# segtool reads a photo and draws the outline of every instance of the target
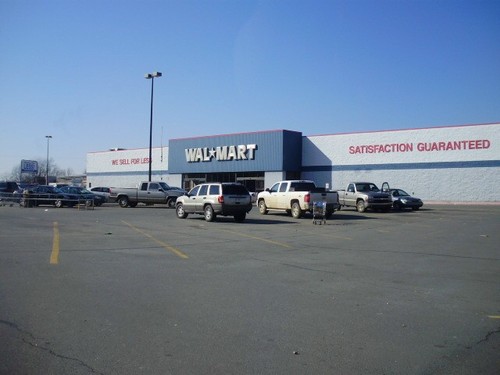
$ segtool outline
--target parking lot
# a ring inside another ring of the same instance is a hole
[[[0,206],[0,374],[436,374],[498,374],[500,341],[500,206],[462,206],[426,205],[419,211],[362,214],[350,209],[337,212],[323,225],[313,225],[311,216],[296,220],[284,214],[260,215],[255,206],[244,223],[235,223],[231,216],[209,224],[200,215],[178,220],[174,210],[159,206],[128,208],[107,204],[91,209],[41,207],[31,208]]]

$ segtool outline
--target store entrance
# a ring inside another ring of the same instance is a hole
[[[225,173],[190,174],[184,174],[182,180],[183,180],[182,184],[183,188],[189,191],[195,186],[202,183],[213,182],[238,182],[245,186],[250,192],[259,192],[264,190],[264,172],[227,172]]]
[[[254,192],[257,193],[264,190],[264,176],[260,177],[237,177],[236,181],[240,183],[246,187],[250,192]]]

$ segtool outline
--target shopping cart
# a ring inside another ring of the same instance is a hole
[[[326,202],[324,201],[316,201],[314,202],[313,203],[313,213],[312,211],[313,217],[313,224],[326,224]]]

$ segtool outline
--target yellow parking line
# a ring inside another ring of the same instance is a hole
[[[58,226],[58,222],[54,222],[53,225],[53,241],[52,252],[50,258],[50,264],[58,264],[58,261],[60,249],[60,238]]]
[[[130,227],[131,228],[149,238],[163,247],[169,251],[173,253],[179,257],[184,259],[188,259],[189,258],[186,254],[164,242],[157,239],[148,233],[140,229],[125,221],[121,221]]]
[[[226,230],[218,228],[218,230],[230,233],[235,234],[240,236],[249,238],[266,242],[276,245],[288,248],[289,248],[293,247],[289,245],[281,242],[274,241],[259,237],[249,235],[234,231],[228,230]]]
[[[500,316],[498,315],[491,315],[489,316],[488,317],[488,318],[495,319],[500,319]]]

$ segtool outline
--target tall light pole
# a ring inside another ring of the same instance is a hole
[[[147,79],[151,79],[152,84],[151,85],[151,97],[150,118],[150,127],[149,148],[149,180],[147,181],[151,182],[152,168],[152,138],[153,116],[153,100],[154,82],[154,78],[157,78],[162,76],[162,72],[154,72],[150,74],[145,74],[145,78]]]
[[[47,140],[47,156],[46,173],[46,185],[50,184],[49,183],[49,140],[53,137],[49,135],[48,135],[46,136],[45,136]]]

